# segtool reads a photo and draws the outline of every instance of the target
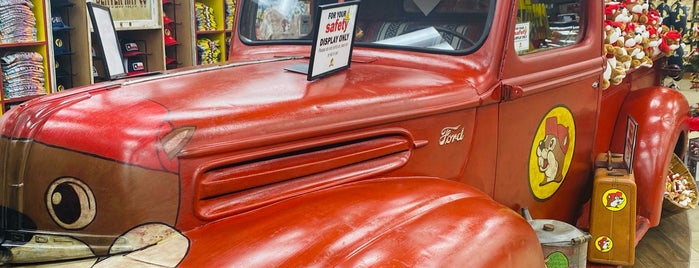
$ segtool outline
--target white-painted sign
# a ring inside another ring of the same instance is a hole
[[[359,1],[348,1],[343,3],[323,5],[319,6],[319,16],[316,21],[317,28],[313,45],[308,74],[309,81],[328,74],[349,68],[353,43]]]

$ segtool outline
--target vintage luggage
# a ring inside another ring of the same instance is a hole
[[[635,254],[636,210],[636,186],[633,175],[630,174],[621,154],[604,153],[597,156],[595,163],[595,174],[591,201],[590,228],[591,240],[588,246],[588,260],[591,262],[616,265],[630,265],[634,264]]]

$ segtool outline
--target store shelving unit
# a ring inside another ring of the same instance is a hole
[[[235,11],[235,0],[146,0],[151,8],[157,9],[157,22],[144,24],[141,22],[115,21],[115,26],[119,40],[137,43],[142,54],[137,56],[136,60],[142,61],[148,72],[154,72],[202,64],[226,61],[229,53],[228,48],[233,28],[232,17]],[[0,114],[15,105],[44,94],[91,84],[102,81],[99,75],[94,76],[93,70],[97,70],[95,62],[99,57],[92,48],[93,38],[86,2],[92,0],[30,0],[33,5],[31,10],[36,19],[37,40],[0,43],[0,56],[12,52],[25,52],[30,51],[39,53],[43,58],[44,78],[44,90],[27,96],[9,97],[0,89]],[[207,6],[212,10],[211,15],[216,27],[204,29],[197,29],[196,1]],[[212,61],[202,61],[202,55],[197,46],[198,42],[207,39],[216,43],[220,52]],[[53,29],[51,20],[54,15],[62,18],[63,23],[69,27]],[[61,48],[55,47],[56,39],[60,39]],[[168,23],[161,20],[164,15],[173,23]]]
[[[54,49],[53,53],[54,67],[54,73],[56,81],[56,91],[61,91],[72,86],[72,79],[73,75],[72,68],[72,54],[74,54],[70,41],[71,33],[73,29],[70,25],[70,12],[68,12],[70,8],[74,7],[74,4],[68,1],[53,1],[50,6],[51,10],[52,37]]]
[[[178,42],[176,50],[177,55],[177,59],[179,66],[188,66],[227,61],[228,49],[228,44],[233,28],[233,23],[228,23],[229,16],[233,16],[235,8],[235,1],[231,0],[174,0],[173,9],[172,13],[176,18],[176,26],[174,35]],[[211,16],[207,17],[214,23],[209,25],[204,20],[205,18],[197,14],[197,6],[203,6],[208,7],[211,11]],[[207,59],[202,57],[208,52],[201,49],[206,47],[210,48],[211,43],[218,47],[219,51],[216,57]],[[209,26],[204,28],[203,24]],[[206,40],[211,42],[204,42]]]
[[[42,56],[41,66],[43,67],[43,90],[21,96],[8,96],[6,88],[4,88],[4,83],[0,83],[0,112],[1,115],[12,107],[30,99],[52,92],[52,79],[49,62],[52,58],[49,52],[50,51],[48,42],[50,29],[47,23],[48,8],[44,0],[31,0],[32,6],[30,9],[35,19],[36,39],[28,41],[0,41],[0,56],[4,56],[16,52],[35,52]],[[2,75],[2,70],[0,67],[0,75]]]

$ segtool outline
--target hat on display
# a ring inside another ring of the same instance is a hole
[[[64,78],[72,76],[66,71],[62,69],[56,68],[55,74],[56,72],[56,78]]]
[[[71,29],[73,28],[64,23],[61,16],[55,15],[51,18],[52,25],[52,29],[53,31],[57,31]]]
[[[168,25],[175,22],[175,21],[170,18],[165,14],[163,16],[163,21],[164,25]]]
[[[169,27],[164,27],[164,41],[166,46],[169,46],[178,44],[177,40],[172,36],[172,29]]]
[[[166,65],[174,64],[176,63],[176,59],[168,57],[165,58],[166,62]]]
[[[63,55],[70,54],[70,53],[65,46],[61,38],[55,38],[54,43],[54,51],[55,55]]]
[[[123,56],[126,57],[131,57],[144,54],[143,52],[139,51],[138,45],[134,42],[124,42],[122,47],[123,49]]]
[[[146,71],[144,63],[141,61],[136,61],[128,60],[127,63],[127,74],[128,76],[145,73]]]

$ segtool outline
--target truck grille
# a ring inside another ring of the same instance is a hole
[[[21,169],[25,166],[26,152],[31,142],[19,140],[10,140],[4,137],[0,139],[0,170],[0,180],[2,183],[1,187],[2,195],[0,195],[0,227],[2,230],[3,239],[7,235],[6,231],[10,230],[27,229],[32,230],[37,227],[30,221],[20,216],[23,208],[21,194],[24,187],[24,181],[21,177]],[[14,153],[19,155],[10,155]]]

